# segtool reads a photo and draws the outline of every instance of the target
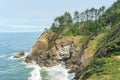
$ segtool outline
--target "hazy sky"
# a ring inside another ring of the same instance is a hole
[[[24,32],[41,31],[46,27],[50,27],[52,22],[53,22],[54,18],[58,16],[63,14],[64,12],[69,11],[72,15],[76,10],[80,12],[85,10],[85,9],[93,7],[97,8],[104,5],[107,7],[109,7],[115,0],[0,0],[0,32],[22,32],[20,31]]]

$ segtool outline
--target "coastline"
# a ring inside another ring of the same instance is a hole
[[[94,55],[94,54],[96,51],[94,50],[91,56],[88,56],[86,55],[90,53],[88,53],[84,50],[89,50],[90,47],[92,47],[87,45],[91,44],[91,40],[96,41],[97,41],[97,38],[103,34],[94,35],[96,34],[91,34],[86,41],[84,45],[82,44],[78,46],[78,43],[81,38],[82,40],[82,37],[80,36],[76,37],[78,36],[73,37],[69,36],[71,37],[64,37],[61,39],[56,39],[56,42],[54,43],[51,41],[55,41],[53,39],[55,35],[56,34],[51,32],[47,31],[49,32],[44,32],[38,39],[38,40],[32,48],[32,50],[30,54],[26,57],[25,62],[28,63],[32,63],[30,62],[35,61],[37,65],[38,64],[41,67],[52,67],[57,65],[62,64],[64,65],[66,69],[69,69],[68,73],[75,73],[74,80],[78,80],[80,75],[82,75],[84,71],[85,68],[87,67],[91,60]],[[70,57],[69,51],[71,43],[72,42],[74,42],[75,50],[73,54],[69,59],[69,55]],[[50,49],[49,46],[49,45],[52,45]],[[50,42],[48,41],[49,39],[50,41]],[[64,46],[61,46],[62,45]]]

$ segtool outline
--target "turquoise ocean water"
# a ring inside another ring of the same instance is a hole
[[[12,56],[16,54],[20,51],[25,51],[27,55],[29,53],[32,46],[33,46],[37,39],[40,35],[42,33],[33,32],[35,33],[20,33],[16,32],[18,33],[0,33],[0,80],[28,80],[28,77],[32,76],[30,74],[30,73],[32,70],[31,68],[27,68],[25,64],[24,63],[24,58],[20,59],[13,59]]]
[[[18,59],[14,59],[13,56],[19,52],[21,51],[25,51],[26,55],[30,54],[31,48],[37,40],[37,39],[40,35],[42,33],[38,32],[20,33],[16,32],[18,33],[0,33],[0,80],[70,80],[72,78],[73,74],[68,74],[67,72],[68,70],[62,65],[60,65],[52,67],[47,68],[45,67],[41,68],[37,65],[34,64],[36,63],[30,64],[28,64],[24,63],[24,61],[25,57]]]

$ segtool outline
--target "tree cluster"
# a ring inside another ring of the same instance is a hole
[[[84,11],[80,13],[77,11],[74,13],[74,22],[80,22],[92,20],[97,20],[98,19],[104,14],[105,10],[105,6],[100,7],[99,9],[91,8],[92,9],[87,9]]]

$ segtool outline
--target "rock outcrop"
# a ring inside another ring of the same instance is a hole
[[[20,58],[24,56],[25,55],[24,51],[22,51],[20,52],[13,57],[15,58]]]
[[[44,66],[48,67],[56,65],[60,62],[58,57],[57,53],[55,53],[57,49],[56,50],[56,46],[53,51],[53,49],[50,49],[56,45],[54,45],[55,43],[56,35],[52,32],[48,31],[44,33],[43,33],[38,40],[34,46],[33,46],[31,54],[30,54],[26,57],[25,62],[30,63],[33,61],[35,61],[38,65],[39,63],[39,66],[43,67]]]
[[[81,45],[81,46],[78,44],[80,39],[82,38],[80,36],[76,37],[78,36],[73,37],[75,36],[69,37],[65,37],[61,39],[57,39],[56,35],[53,33],[49,31],[44,33],[43,33],[34,46],[33,46],[31,54],[30,54],[26,57],[25,62],[30,63],[33,61],[34,61],[38,64],[39,64],[40,67],[46,66],[47,67],[54,66],[60,63],[66,65],[66,68],[70,69],[69,72],[70,73],[76,73],[76,75],[74,79],[77,80],[78,80],[80,76],[84,71],[84,70],[90,61],[93,56],[94,55],[90,55],[90,57],[85,57],[88,55],[87,52],[87,48],[89,48],[90,41],[95,39],[94,38],[98,35],[94,34],[91,34],[86,41],[85,44]],[[71,43],[73,44],[75,48],[74,53],[73,51],[71,58],[69,53]]]

